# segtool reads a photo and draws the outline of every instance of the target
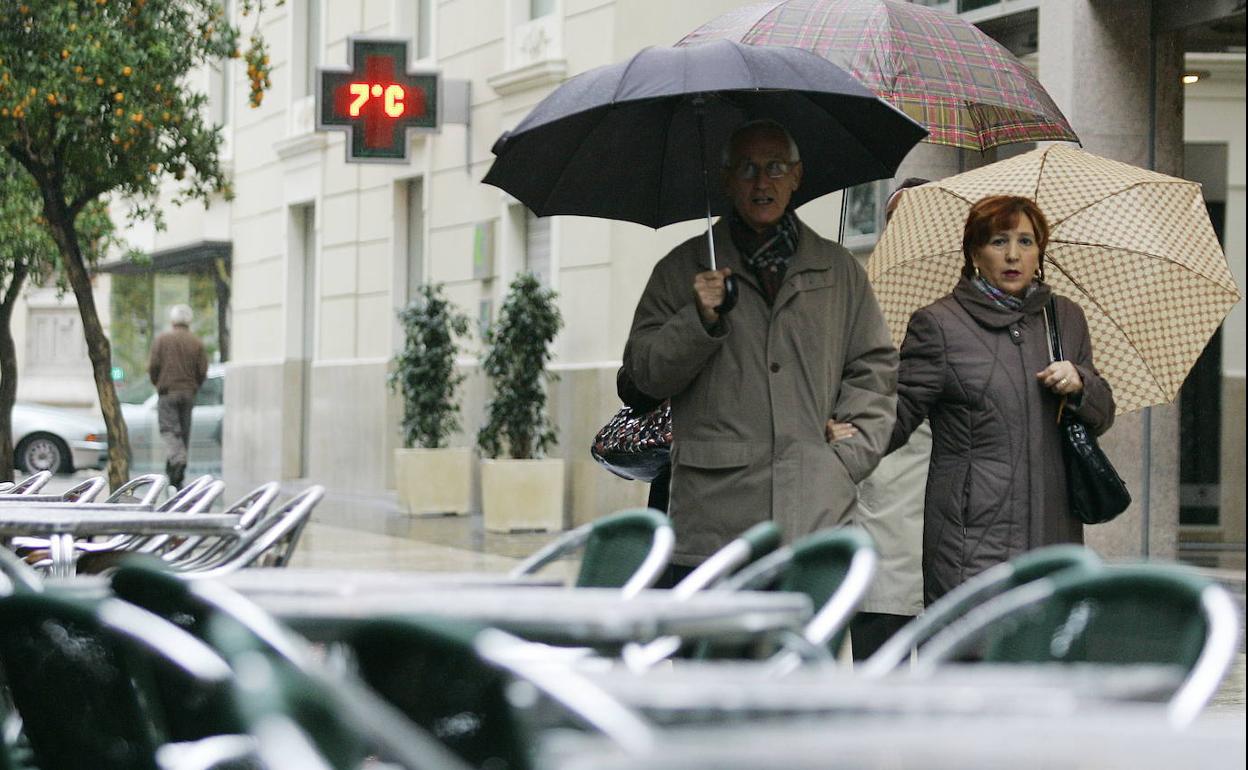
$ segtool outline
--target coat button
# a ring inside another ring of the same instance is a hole
[[[770,372],[775,373],[780,372],[781,366],[778,362],[773,362],[770,366]]]
[[[1017,329],[1012,329],[1010,333],[1011,333],[1012,337],[1016,339],[1020,337],[1020,331]]]

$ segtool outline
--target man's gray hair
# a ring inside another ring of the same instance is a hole
[[[792,136],[783,125],[773,119],[758,119],[749,121],[735,129],[723,147],[721,157],[721,166],[726,169],[730,167],[732,150],[740,137],[748,133],[757,131],[781,134],[785,139],[789,148],[789,162],[796,163],[800,161],[798,146]]]
[[[172,325],[189,326],[193,318],[193,313],[191,308],[185,304],[178,304],[171,307],[169,311],[169,320]]]

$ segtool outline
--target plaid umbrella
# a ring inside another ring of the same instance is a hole
[[[911,313],[950,292],[964,266],[960,240],[971,204],[989,195],[1020,195],[1034,199],[1049,220],[1051,233],[1045,256],[1046,280],[1056,292],[1079,302],[1087,317],[1097,366],[1113,387],[1119,413],[1171,401],[1212,334],[1241,296],[1215,235],[1198,184],[1103,158],[1067,145],[1053,145],[907,191],[871,257],[867,270],[897,345],[901,343]]]
[[[971,24],[954,15],[898,0],[774,0],[750,5],[719,16],[683,38],[677,45],[686,46],[724,38],[752,45],[797,47],[812,51],[842,67],[878,95],[887,100],[929,131],[928,142],[982,151],[1003,144],[1049,140],[1078,141],[1076,134],[1033,73],[1005,48]]]

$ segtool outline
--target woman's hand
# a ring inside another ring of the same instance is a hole
[[[1076,368],[1070,361],[1060,360],[1052,363],[1036,375],[1041,384],[1059,396],[1068,396],[1080,393],[1084,386],[1081,378]]]
[[[826,440],[830,443],[840,440],[850,438],[858,434],[858,430],[852,423],[844,422],[839,422],[833,419],[827,421],[825,429]]]

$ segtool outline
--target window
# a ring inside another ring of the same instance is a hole
[[[71,307],[29,308],[27,318],[26,354],[28,371],[39,372],[73,370],[88,358],[79,314]]]
[[[877,240],[882,229],[883,217],[883,208],[887,195],[881,182],[872,182],[848,188],[844,193],[843,206],[843,220],[844,224],[840,239],[841,243],[851,249],[859,249],[870,248]]]
[[[409,41],[409,58],[414,61],[430,60],[434,57],[435,17],[434,0],[393,0],[394,6],[395,29],[397,35]]]
[[[543,286],[551,287],[551,218],[536,217],[531,211],[526,210],[525,217],[524,271],[534,273]]]
[[[417,178],[407,182],[406,198],[407,202],[406,248],[407,302],[415,298],[424,280],[424,238],[425,222],[423,193],[424,189],[423,179]]]
[[[196,395],[195,402],[195,406],[219,406],[223,404],[223,391],[224,379],[220,376],[210,376],[205,379]]]
[[[415,59],[422,60],[432,57],[433,27],[433,19],[432,0],[416,0],[416,10]]]
[[[321,0],[306,0],[306,5],[299,31],[303,47],[304,59],[304,69],[303,73],[304,81],[302,95],[307,96],[313,95],[317,81],[317,69],[320,63],[321,55]]]
[[[536,19],[554,13],[556,8],[556,0],[529,0],[529,19]]]
[[[209,65],[210,121],[217,126],[225,126],[231,121],[231,77],[232,73],[231,62],[230,58],[223,58]],[[224,18],[227,25],[232,23],[232,3],[227,0],[223,5]]]

